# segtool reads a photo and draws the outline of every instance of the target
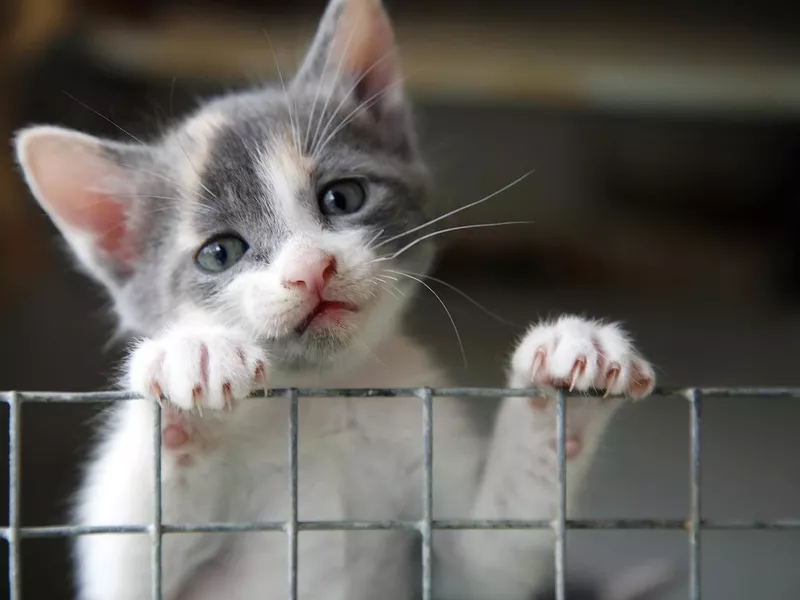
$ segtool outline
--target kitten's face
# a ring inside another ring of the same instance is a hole
[[[274,358],[292,367],[336,360],[345,350],[368,349],[394,325],[413,279],[428,268],[432,251],[425,242],[406,248],[420,233],[403,234],[425,223],[425,174],[418,157],[399,81],[399,69],[387,18],[377,0],[334,0],[329,6],[312,49],[295,79],[289,85],[229,96],[210,103],[150,147],[123,146],[54,128],[32,128],[18,138],[18,152],[30,186],[90,271],[110,289],[125,326],[149,335],[185,316],[199,315],[237,328],[272,348]]]
[[[290,91],[291,116],[283,90],[230,98],[206,107],[168,140],[163,151],[171,154],[167,163],[180,165],[183,188],[166,194],[183,194],[173,221],[172,244],[159,245],[162,264],[174,306],[203,310],[268,342],[279,356],[293,362],[326,359],[354,343],[371,346],[394,322],[412,280],[397,272],[424,273],[430,258],[429,248],[421,244],[390,258],[414,239],[414,235],[386,241],[424,223],[424,174],[406,146],[383,140],[370,113],[361,114],[323,145],[321,135],[312,136],[321,118],[324,127],[343,95],[322,115],[323,100],[317,100],[315,114],[311,87]],[[337,124],[356,107],[357,99],[345,99]]]

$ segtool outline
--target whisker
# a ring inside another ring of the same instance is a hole
[[[501,317],[495,313],[486,308],[462,290],[451,284],[445,281],[429,275],[410,272],[406,272],[420,277],[434,281],[447,287],[461,296],[475,306],[494,319],[501,323],[511,327],[517,327],[518,325]],[[388,271],[394,273],[393,269]]]
[[[389,260],[396,258],[409,249],[426,239],[450,232],[469,229],[495,227],[509,225],[534,224],[532,221],[507,221],[505,222],[489,223],[468,225],[453,227],[429,233],[421,237],[414,240],[393,254],[375,259],[369,262],[379,262]]]
[[[335,90],[335,86],[332,88],[322,112],[319,123],[314,135],[314,143],[311,152],[312,156],[316,156],[324,147],[317,147],[317,142],[324,137],[344,104],[354,91],[367,75],[391,54],[392,50],[388,50],[360,75],[346,92],[320,133],[319,126],[321,124],[322,116],[327,108],[328,104],[332,97]]]
[[[322,73],[319,77],[307,122],[306,130],[303,137],[303,149],[305,150],[308,146],[309,140],[309,136],[316,112],[319,96],[325,80],[325,76],[332,54],[333,40],[331,40],[326,56],[325,62],[322,68]],[[320,121],[328,102],[326,101],[319,119]],[[340,68],[343,61],[344,55],[340,59],[339,66]],[[353,30],[350,35],[352,38]],[[348,43],[349,46],[349,38]],[[338,75],[338,67],[337,72]]]
[[[146,175],[160,179],[174,186],[177,190],[181,190],[185,188],[181,183],[171,178],[156,171],[145,169],[138,166],[117,162],[116,164],[120,167],[127,169],[133,172]],[[209,201],[213,200],[200,192],[200,196]]]
[[[366,243],[365,247],[370,250],[371,245],[384,233],[385,229],[382,229]]]
[[[395,294],[393,290],[389,289],[389,287],[382,287],[382,289],[393,297],[394,299],[399,301],[400,299],[400,297]]]
[[[283,90],[288,112],[289,112],[290,125],[296,151],[299,155],[301,152],[299,145],[299,134],[292,103],[291,103],[279,63],[271,40],[265,29],[263,33],[266,38],[269,45],[279,79]]]
[[[383,361],[376,355],[374,353],[370,347],[362,340],[358,340],[361,345],[366,349],[368,355],[375,361],[386,369],[388,369],[388,365]]]
[[[179,202],[181,201],[181,198],[172,196],[164,196],[147,194],[141,193],[143,194],[134,193],[136,194],[114,194],[114,196],[119,198],[136,199],[144,198],[151,199]]]
[[[180,139],[182,134],[180,132],[175,135],[175,139],[182,151],[186,159],[197,177],[197,183],[213,198],[219,200],[218,196],[211,191],[202,181],[200,173],[194,163],[191,159],[183,144]]]
[[[468,367],[466,355],[461,337],[454,319],[451,313],[442,299],[430,286],[421,279],[415,277],[407,273],[396,271],[395,273],[409,278],[419,283],[429,290],[436,298],[442,306],[446,313],[453,327],[459,346],[464,364],[466,370]]]
[[[367,110],[377,103],[381,96],[392,88],[403,84],[407,78],[404,76],[392,82],[355,107],[331,133],[327,135],[323,141],[314,152],[314,156],[318,155],[335,136],[345,127],[356,118],[361,110]]]
[[[63,93],[77,103],[112,125],[120,131],[129,136],[129,137],[143,146],[147,146],[147,144],[111,119],[78,99],[67,91],[62,90]]]
[[[358,28],[363,15],[359,13],[356,23],[351,30],[342,53],[340,57],[331,87],[329,90],[315,127],[314,133],[311,139],[311,146],[310,153],[313,157],[314,153],[313,148],[318,140],[318,135],[327,109],[339,82],[342,68],[355,32]],[[319,93],[325,78],[321,77],[317,89],[317,95],[312,106],[312,113],[309,119],[307,136],[310,130]],[[325,65],[323,68],[323,74],[331,57],[334,44],[334,40],[331,40],[329,47]]]
[[[388,271],[382,271],[383,274],[379,276],[376,276],[376,278],[386,285],[391,287],[403,297],[407,295],[402,291],[399,286],[391,282],[397,282],[400,280],[398,278],[385,274]],[[390,290],[387,288],[382,288],[388,292]],[[411,274],[417,275],[415,272]]]
[[[415,227],[405,232],[396,235],[381,242],[376,248],[396,240],[426,227],[453,215],[483,203],[501,194],[521,182],[532,174],[535,170],[531,169],[513,181],[490,194],[480,199],[450,211],[425,223]]]
[[[397,293],[399,293],[401,297],[405,297],[406,295],[399,287],[399,286],[393,283],[389,283],[388,285],[389,285],[397,291]]]
[[[132,165],[118,162],[116,164],[121,167],[131,171],[151,176],[162,180],[173,185],[177,189],[182,189],[183,186],[180,183],[173,179],[156,171],[149,170],[136,165]]]

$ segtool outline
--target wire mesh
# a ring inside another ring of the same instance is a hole
[[[701,491],[701,402],[707,398],[755,397],[800,399],[800,388],[719,388],[658,388],[652,396],[676,396],[688,399],[690,442],[690,482],[689,514],[686,519],[568,519],[566,512],[566,400],[564,391],[495,388],[273,389],[253,396],[289,398],[290,403],[288,437],[290,516],[288,521],[233,523],[164,524],[162,520],[161,475],[161,408],[153,402],[154,419],[153,506],[152,523],[144,526],[74,526],[22,527],[20,521],[20,443],[21,405],[25,403],[106,403],[138,399],[137,395],[125,392],[62,393],[58,392],[0,392],[0,400],[8,405],[9,425],[9,525],[0,531],[8,544],[9,600],[22,600],[20,553],[21,539],[71,537],[86,535],[148,533],[151,539],[151,590],[153,600],[163,600],[162,577],[162,539],[167,533],[283,531],[287,536],[289,600],[298,600],[298,536],[301,531],[330,531],[403,530],[420,532],[422,540],[422,599],[431,600],[433,572],[431,536],[434,530],[513,530],[552,529],[555,535],[554,551],[556,599],[565,600],[566,562],[567,553],[566,534],[569,529],[682,530],[688,533],[689,555],[689,590],[691,600],[701,600],[701,534],[703,530],[800,530],[800,519],[758,520],[710,520],[702,518]],[[423,515],[421,520],[379,520],[303,521],[298,519],[298,402],[302,398],[351,397],[371,398],[418,397],[422,401],[423,486]],[[432,512],[433,486],[433,402],[436,397],[538,397],[555,396],[558,485],[558,501],[554,518],[534,520],[503,520],[434,519]]]

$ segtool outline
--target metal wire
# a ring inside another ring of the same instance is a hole
[[[151,597],[156,600],[162,600],[162,569],[163,565],[162,556],[162,538],[163,534],[162,513],[161,441],[161,421],[162,417],[160,404],[153,401],[154,428],[153,433],[153,476],[152,499],[152,522],[150,530],[152,544],[151,549]]]
[[[21,530],[20,525],[20,480],[19,476],[20,454],[20,431],[21,425],[20,404],[18,394],[10,391],[7,398],[9,409],[9,495],[8,503],[9,509],[9,525],[4,533],[9,545],[9,594],[10,600],[21,600],[20,545]]]
[[[438,397],[484,397],[488,398],[553,396],[548,390],[488,388],[294,389],[273,389],[254,397],[286,397],[290,401],[288,431],[290,514],[288,521],[238,523],[162,524],[161,471],[161,409],[154,402],[153,463],[154,474],[152,523],[148,526],[70,526],[22,527],[20,520],[20,445],[21,405],[28,402],[47,403],[113,402],[137,399],[137,395],[126,392],[67,393],[49,392],[0,392],[0,400],[9,406],[9,525],[0,529],[9,546],[9,600],[22,600],[20,568],[20,544],[22,539],[70,537],[89,535],[149,533],[151,537],[152,593],[153,600],[163,600],[162,577],[162,537],[167,533],[284,531],[287,535],[289,600],[298,600],[298,534],[303,531],[417,530],[422,534],[422,599],[430,600],[433,579],[431,538],[433,530],[520,530],[551,529],[555,532],[554,556],[557,600],[565,600],[566,561],[567,553],[566,534],[569,529],[684,530],[689,534],[690,600],[701,600],[701,531],[706,530],[800,530],[800,519],[754,520],[708,520],[701,517],[701,408],[703,399],[747,397],[800,399],[800,388],[718,388],[658,388],[653,395],[683,397],[689,400],[690,449],[690,513],[686,519],[567,519],[565,447],[566,413],[564,392],[556,392],[556,424],[558,487],[558,502],[554,520],[478,520],[434,519],[432,510],[433,490],[433,398]],[[353,397],[372,398],[417,397],[422,400],[423,468],[423,517],[421,521],[381,520],[301,521],[298,513],[298,403],[302,397]]]
[[[431,600],[432,586],[432,497],[433,493],[432,486],[432,462],[433,458],[432,431],[432,391],[428,388],[424,388],[421,395],[423,403],[423,420],[422,424],[423,436],[424,461],[423,498],[423,519],[419,528],[422,535],[422,600]]]
[[[690,413],[690,501],[689,546],[690,568],[689,574],[690,600],[701,600],[701,559],[700,555],[701,511],[701,452],[700,448],[701,434],[701,398],[695,389],[689,389],[687,396],[689,401]]]
[[[298,422],[298,391],[292,388],[288,393],[290,403],[289,418],[289,478],[290,500],[290,519],[285,526],[288,544],[288,576],[289,600],[297,600],[298,546]]]
[[[565,440],[566,432],[566,417],[565,396],[563,391],[558,391],[556,398],[556,439],[558,486],[558,497],[557,512],[554,527],[556,538],[554,549],[555,557],[555,568],[556,600],[566,600],[566,503],[567,493]]]

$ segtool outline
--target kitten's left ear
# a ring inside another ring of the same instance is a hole
[[[399,55],[389,18],[380,0],[330,0],[310,49],[295,78],[295,82],[310,82],[316,84],[320,81],[338,85],[344,91],[354,95],[356,102],[365,104],[378,120],[393,119],[405,113],[406,107]]]
[[[52,220],[79,259],[92,275],[112,289],[118,286],[134,269],[139,252],[139,241],[135,233],[131,200],[134,195],[134,180],[130,166],[145,153],[144,149],[101,140],[88,135],[57,127],[39,126],[22,130],[15,138],[16,156],[31,192]]]

